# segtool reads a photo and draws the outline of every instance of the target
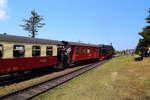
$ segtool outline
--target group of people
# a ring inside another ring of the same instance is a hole
[[[69,63],[71,59],[70,54],[71,56],[71,47],[69,46],[63,46],[61,47],[60,47],[58,55],[59,55],[58,59],[60,60],[58,61],[64,65]]]

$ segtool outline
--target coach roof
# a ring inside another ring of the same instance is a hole
[[[82,43],[74,42],[62,41],[63,42],[70,44],[69,45],[82,46],[89,46],[96,47],[100,47],[100,45],[90,44]]]
[[[20,36],[8,35],[0,34],[0,41],[13,42],[25,43],[29,43],[42,44],[51,44],[58,45],[56,44],[62,45],[62,42],[61,41],[53,40],[43,39],[37,38],[33,38]]]

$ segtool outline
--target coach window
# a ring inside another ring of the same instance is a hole
[[[95,48],[91,48],[91,53],[93,53],[94,49]]]
[[[80,48],[76,48],[76,54],[79,54],[80,50]]]
[[[32,56],[40,56],[41,52],[41,50],[40,46],[32,46]]]
[[[46,49],[46,56],[52,56],[53,51],[52,50],[52,46],[48,46]]]
[[[82,53],[85,54],[86,52],[86,48],[82,48]]]
[[[0,45],[0,60],[3,56],[3,47],[4,46]]]
[[[84,48],[81,48],[81,52],[83,55],[84,51]]]
[[[84,54],[88,53],[87,52],[87,48],[84,48]]]
[[[90,55],[90,48],[87,49],[87,54]]]
[[[23,45],[14,45],[13,50],[13,57],[20,58],[20,57],[24,57],[25,51],[25,49]]]

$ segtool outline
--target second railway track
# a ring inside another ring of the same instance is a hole
[[[0,100],[28,100],[36,96],[49,90],[59,85],[63,84],[63,83],[68,81],[84,73],[92,69],[97,67],[106,62],[107,61],[101,61],[103,62],[98,62],[86,65],[86,66],[77,70],[64,74],[60,76],[58,76],[52,79],[47,80],[43,82],[36,84],[33,85],[23,89],[21,89],[17,91],[4,95],[0,96]]]

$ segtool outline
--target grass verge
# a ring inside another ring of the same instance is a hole
[[[147,58],[142,61],[138,62],[135,62],[133,57],[119,57],[113,59],[107,63],[95,69],[68,82],[45,93],[41,94],[41,95],[34,98],[32,99],[35,100],[150,100],[150,58]]]

